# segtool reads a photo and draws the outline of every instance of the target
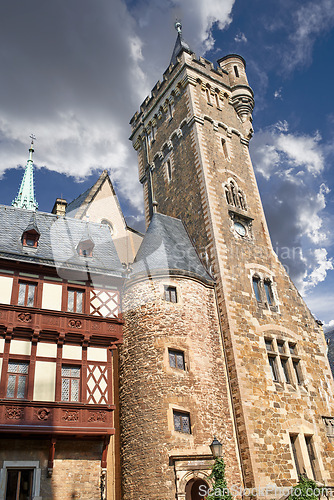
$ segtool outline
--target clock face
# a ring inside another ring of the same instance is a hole
[[[246,230],[245,226],[241,223],[239,222],[235,222],[234,224],[234,228],[237,233],[241,236],[244,237],[246,234]]]

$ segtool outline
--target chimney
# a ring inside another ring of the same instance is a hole
[[[57,198],[55,202],[54,206],[52,210],[52,213],[60,216],[65,216],[66,214],[67,201],[61,198]]]

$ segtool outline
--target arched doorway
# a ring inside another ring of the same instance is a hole
[[[205,500],[209,489],[207,482],[202,479],[192,479],[187,483],[186,488],[186,500]]]

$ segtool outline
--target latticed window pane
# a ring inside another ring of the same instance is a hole
[[[81,314],[82,310],[83,296],[83,291],[78,291],[76,292],[77,296],[76,312],[80,312]]]
[[[75,377],[79,378],[80,376],[80,367],[72,367],[70,368],[71,372],[71,377]]]
[[[30,284],[28,286],[27,306],[32,307],[34,306],[34,301],[36,285]]]
[[[69,401],[69,396],[70,380],[67,378],[63,378],[62,381],[62,395],[61,397],[62,401]]]
[[[176,366],[176,361],[174,352],[170,351],[169,352],[169,363],[171,367],[175,368]]]
[[[19,292],[18,301],[18,305],[25,305],[25,298],[26,288],[26,284],[20,283],[19,286]]]
[[[22,399],[25,397],[26,378],[25,376],[19,376],[18,378],[17,397],[17,398]]]
[[[7,397],[12,398],[14,398],[15,393],[16,377],[15,375],[9,375],[8,378],[7,393]]]
[[[174,426],[175,430],[180,432],[182,431],[181,426],[181,416],[180,414],[174,413]]]
[[[183,353],[178,353],[176,354],[177,368],[184,370],[184,357]]]
[[[190,427],[189,416],[187,415],[183,415],[182,418],[182,432],[189,433],[190,433]]]
[[[74,312],[74,299],[75,291],[73,290],[68,290],[68,311],[73,312]]]
[[[18,373],[27,374],[28,372],[28,370],[29,364],[25,362],[17,362],[9,361],[8,366],[8,372],[13,373]]]
[[[62,377],[67,377],[65,376],[70,377],[71,375],[71,367],[64,367],[63,365],[62,370]]]
[[[71,401],[79,401],[79,380],[77,379],[71,379]]]
[[[190,415],[186,413],[183,413],[175,411],[173,412],[174,424],[174,428],[176,431],[190,434]]]

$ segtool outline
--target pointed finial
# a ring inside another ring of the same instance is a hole
[[[31,141],[31,142],[29,150],[30,156],[29,155],[29,160],[32,161],[32,154],[34,151],[34,140],[36,140],[36,136],[33,134],[30,135]]]
[[[175,28],[181,37],[182,35],[182,25],[180,21],[178,20],[176,20],[175,25],[174,24]]]
[[[36,138],[33,133],[30,136],[31,142],[29,150],[29,158],[27,162],[21,183],[18,194],[11,204],[15,207],[24,208],[30,210],[35,210],[38,208],[38,204],[35,198],[34,185],[34,173],[33,158],[32,158],[34,150],[34,142],[33,142]]]

